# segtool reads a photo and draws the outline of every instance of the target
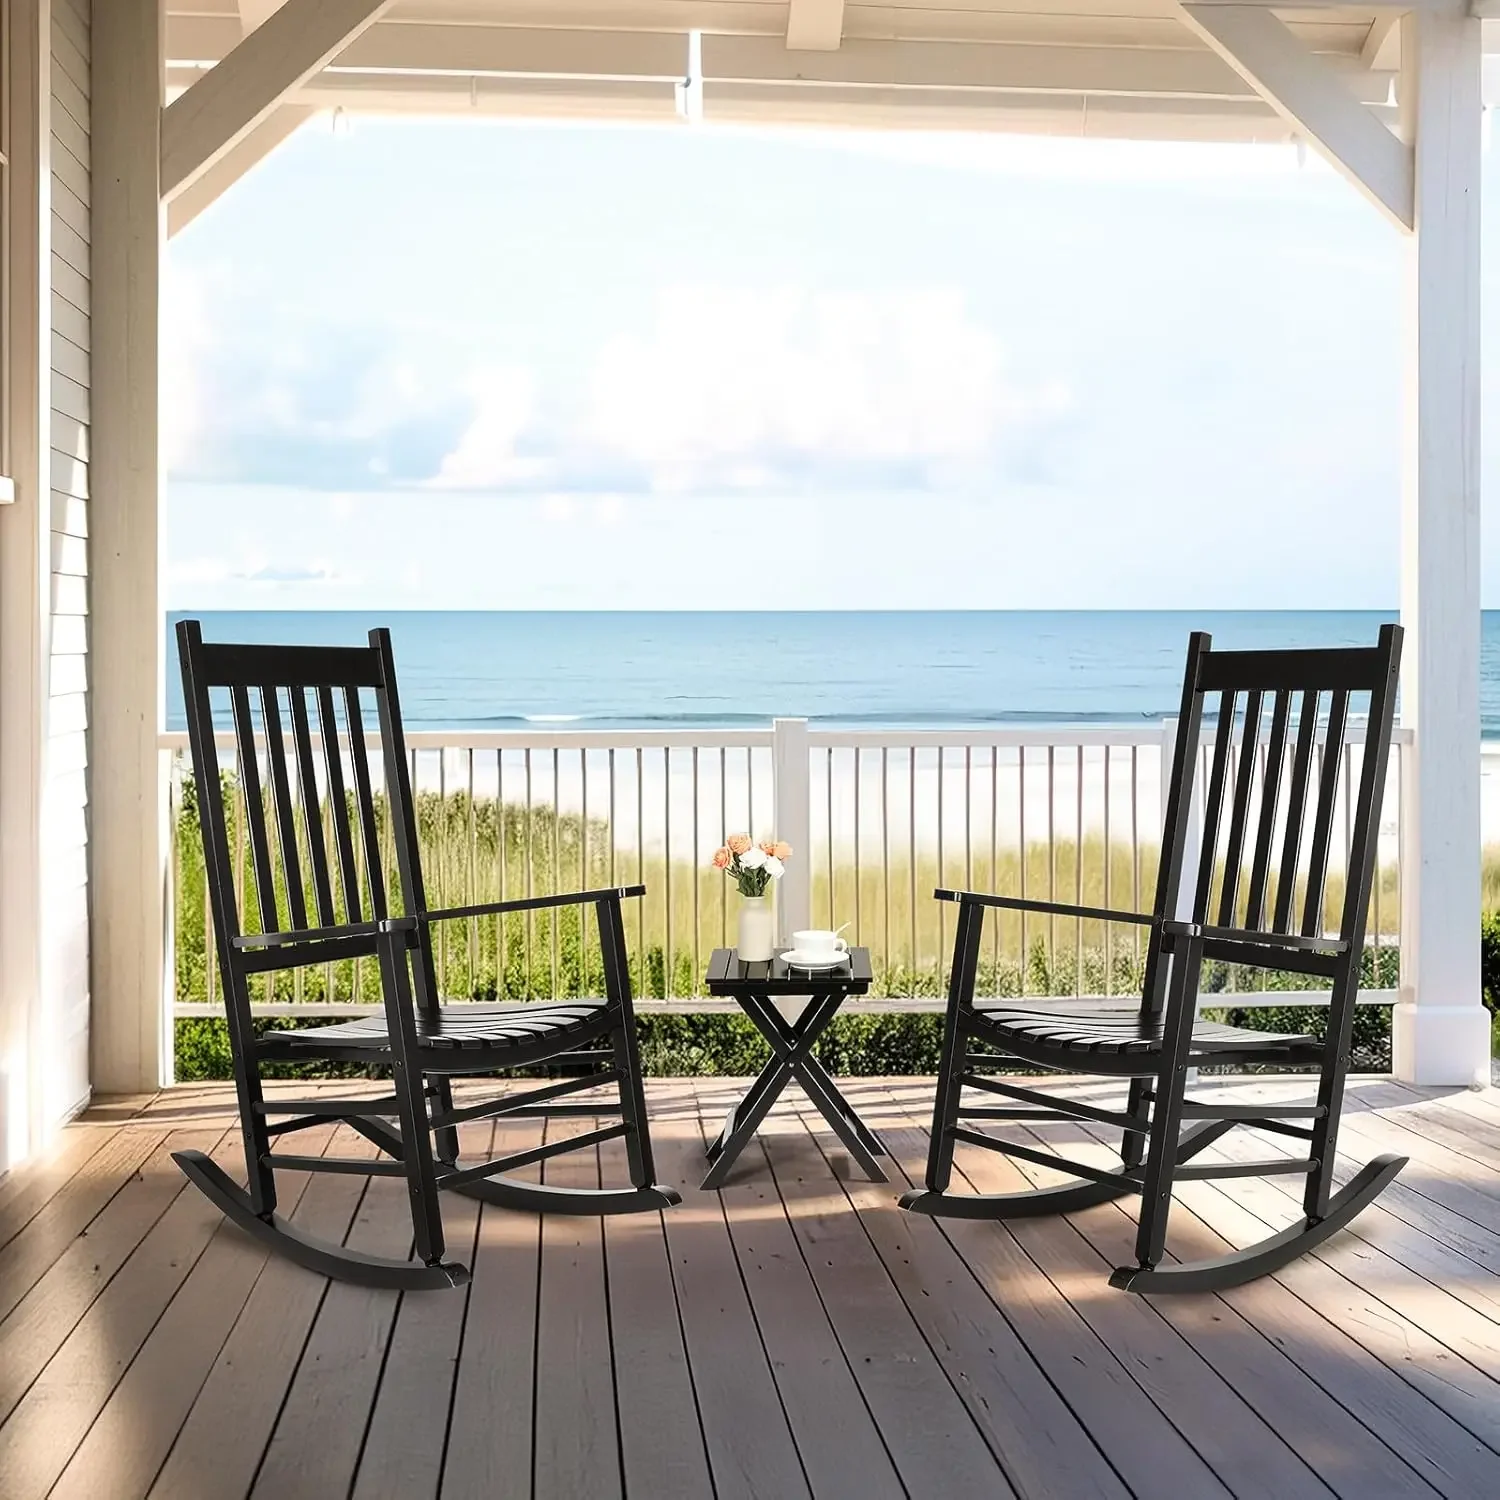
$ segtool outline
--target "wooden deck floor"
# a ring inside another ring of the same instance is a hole
[[[847,1091],[890,1146],[902,1181],[887,1188],[849,1179],[847,1158],[798,1097],[785,1100],[722,1194],[700,1194],[704,1139],[739,1086],[721,1081],[655,1083],[651,1095],[661,1175],[685,1191],[673,1213],[607,1221],[501,1214],[455,1197],[448,1206],[449,1247],[475,1268],[467,1291],[405,1296],[336,1285],[268,1257],[184,1184],[168,1152],[197,1145],[237,1171],[227,1092],[200,1086],[93,1110],[46,1159],[0,1183],[0,1496],[29,1497],[400,1497],[830,1497],[1119,1497],[1484,1496],[1500,1493],[1500,1092],[1424,1094],[1380,1080],[1355,1084],[1343,1138],[1348,1170],[1380,1150],[1411,1155],[1404,1177],[1355,1227],[1277,1277],[1225,1295],[1146,1301],[1107,1288],[1107,1267],[1128,1258],[1132,1220],[1117,1206],[1012,1227],[915,1219],[894,1208],[894,1189],[919,1173],[930,1087],[919,1080],[862,1080]],[[298,1183],[283,1205],[314,1232],[388,1254],[404,1253],[410,1233],[400,1181],[324,1176]],[[1192,1256],[1255,1240],[1294,1215],[1289,1178],[1186,1185],[1171,1245]],[[996,1191],[1024,1180],[1002,1158],[970,1150],[959,1162],[974,1187]],[[623,1166],[607,1146],[603,1158],[548,1164],[556,1180],[583,1183]],[[1238,1086],[1237,1094],[1301,1095],[1303,1084],[1279,1080]],[[540,1121],[503,1126],[507,1146],[539,1140]],[[1275,1138],[1225,1146],[1263,1156]],[[360,1150],[327,1131],[318,1149]],[[465,1145],[488,1146],[486,1124]]]

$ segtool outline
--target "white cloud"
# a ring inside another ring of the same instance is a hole
[[[474,416],[454,449],[445,456],[437,474],[430,482],[435,487],[454,489],[501,489],[534,475],[538,465],[517,455],[517,442],[530,426],[534,409],[534,385],[530,372],[519,367],[490,365],[476,370],[467,386],[474,402]]]
[[[1005,378],[1000,344],[969,313],[962,293],[949,289],[837,293],[679,286],[663,296],[650,334],[618,337],[603,348],[594,368],[588,424],[598,447],[650,470],[655,488],[668,492],[697,487],[762,488],[795,471],[894,464],[947,475],[981,463],[1005,437],[1066,405],[1066,392],[1054,383],[1025,391]]]

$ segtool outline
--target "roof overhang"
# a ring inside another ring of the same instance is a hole
[[[1189,28],[1174,0],[941,0],[920,0],[899,8],[828,0],[399,0],[286,99],[305,107],[386,113],[718,122],[909,129],[997,130],[1060,135],[1231,141],[1285,141],[1297,132]],[[1274,12],[1360,103],[1393,120],[1399,61],[1399,10],[1339,5]],[[170,0],[167,31],[169,97],[192,84],[238,44],[248,25],[276,8],[273,0]]]

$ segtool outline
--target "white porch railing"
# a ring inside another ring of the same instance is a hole
[[[780,720],[764,730],[436,732],[408,736],[430,900],[447,905],[610,883],[645,882],[649,895],[628,916],[634,980],[642,1010],[709,1011],[726,1007],[697,993],[711,947],[733,942],[733,897],[708,858],[729,831],[786,839],[796,852],[780,893],[781,928],[848,922],[849,940],[871,948],[879,992],[857,1010],[941,1009],[950,930],[947,906],[930,900],[934,885],[960,885],[1102,906],[1145,907],[1151,900],[1172,725],[875,731],[810,728],[804,720]],[[447,995],[515,997],[591,993],[598,959],[585,923],[556,913],[452,923],[436,937],[439,978]],[[991,920],[980,985],[991,993],[1067,996],[1139,993],[1140,937],[1104,924],[1006,913]],[[169,974],[179,1016],[222,1015],[196,827],[186,798],[186,735],[161,736],[171,787]],[[1393,1002],[1400,908],[1401,802],[1410,736],[1398,734],[1382,820],[1380,871],[1370,908],[1371,1003]],[[286,975],[255,1001],[264,1014],[356,1014],[373,1008],[374,967],[356,962]],[[1248,992],[1234,971],[1210,977],[1236,1003],[1320,1003],[1320,992]],[[1331,860],[1330,891],[1339,892],[1351,810],[1343,800],[1334,813],[1345,834]]]

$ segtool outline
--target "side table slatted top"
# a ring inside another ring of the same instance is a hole
[[[780,949],[770,962],[743,962],[733,949],[715,949],[711,956],[706,978],[709,994],[731,998],[748,991],[758,994],[806,996],[837,988],[847,996],[866,994],[874,980],[869,951],[862,946],[848,949],[848,962],[830,969],[809,970],[792,967],[785,962]]]

